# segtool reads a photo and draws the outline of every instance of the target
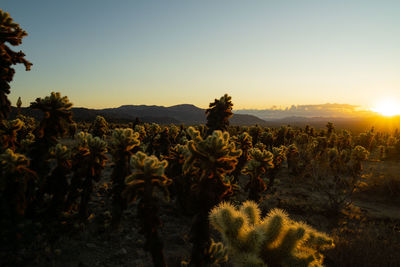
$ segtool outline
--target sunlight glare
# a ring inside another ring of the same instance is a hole
[[[375,106],[372,110],[373,111],[379,113],[384,116],[391,116],[400,115],[400,107],[399,103],[391,99],[385,99],[383,100],[382,100],[378,103]]]

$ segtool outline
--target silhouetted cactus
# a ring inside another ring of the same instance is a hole
[[[109,126],[107,122],[104,117],[97,115],[91,127],[91,131],[93,135],[101,138],[105,138],[104,137],[107,133],[109,129]]]
[[[207,120],[208,133],[210,134],[215,130],[219,130],[226,131],[229,124],[229,118],[233,115],[232,110],[233,105],[231,101],[231,97],[226,94],[219,99],[217,99],[212,103],[209,104],[209,108],[206,110]]]
[[[134,148],[140,144],[139,137],[139,133],[133,132],[133,130],[129,128],[124,129],[118,128],[113,130],[111,142],[111,151],[113,158],[114,165],[113,168],[113,172],[111,177],[112,181],[112,192],[113,196],[112,205],[112,227],[114,228],[119,226],[123,210],[126,209],[126,200],[122,198],[121,194],[125,187],[125,179],[130,173],[130,158],[133,153]]]
[[[33,64],[25,59],[25,55],[22,51],[16,52],[11,49],[8,45],[17,46],[21,44],[23,38],[28,35],[24,30],[20,28],[19,24],[15,23],[8,13],[0,9],[0,79],[0,121],[6,119],[11,109],[11,104],[7,97],[10,92],[10,86],[9,84],[13,79],[15,73],[15,69],[11,66],[18,64],[24,64],[26,71],[29,71],[32,65]]]
[[[248,197],[250,200],[259,201],[261,197],[261,193],[265,191],[266,187],[265,183],[263,179],[269,169],[274,168],[273,159],[273,154],[270,152],[265,150],[261,150],[257,148],[250,149],[250,155],[251,159],[248,163],[243,170],[243,174],[249,175],[250,179],[245,188],[248,190]]]
[[[126,187],[123,193],[123,197],[129,201],[127,202],[132,202],[139,198],[138,208],[138,215],[141,221],[141,225],[142,231],[146,238],[145,249],[151,253],[154,265],[158,267],[161,266],[166,266],[163,250],[163,244],[158,233],[158,229],[161,223],[157,214],[159,208],[156,197],[153,194],[155,187],[167,192],[167,186],[172,182],[164,174],[165,169],[168,165],[168,161],[159,161],[157,157],[153,156],[148,156],[142,152],[138,152],[132,156],[130,164],[133,170],[132,174],[126,178]]]
[[[234,267],[263,266],[323,266],[323,256],[321,252],[334,246],[332,239],[326,235],[315,230],[303,223],[296,222],[291,220],[284,211],[277,209],[272,210],[265,218],[261,218],[259,209],[256,203],[247,201],[238,209],[228,203],[223,203],[216,207],[209,214],[210,222],[222,235],[223,241],[228,251],[228,256]]]
[[[16,102],[17,110],[18,115],[20,115],[21,111],[21,107],[22,103],[21,97],[18,97],[17,104]]]

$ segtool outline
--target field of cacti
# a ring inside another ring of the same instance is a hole
[[[373,128],[367,132],[355,135],[328,122],[325,129],[282,127],[274,129],[255,125],[247,127],[229,126],[232,104],[228,94],[214,101],[207,111],[208,124],[190,126],[148,124],[138,121],[123,125],[110,123],[100,116],[91,124],[73,122],[70,101],[57,92],[31,103],[32,108],[43,111],[44,115],[40,121],[21,115],[12,120],[3,120],[1,124],[1,248],[2,266],[270,266],[396,266],[400,261],[399,251],[400,245],[400,133],[396,131],[391,133],[375,132]]]
[[[69,98],[54,92],[31,103],[29,107],[43,113],[40,120],[19,114],[14,118],[9,118],[11,104],[7,97],[15,71],[11,66],[22,62],[28,71],[31,65],[22,52],[14,52],[4,44],[19,45],[26,34],[6,13],[0,10],[0,21],[4,34],[0,35],[1,66],[0,71],[0,262],[2,266],[235,266],[400,266],[400,131],[378,132],[373,128],[360,134],[337,128],[328,121],[324,129],[291,127],[267,128],[256,125],[245,127],[229,125],[233,104],[230,96],[225,95],[211,103],[206,111],[207,125],[164,125],[141,123],[139,119],[129,124],[112,124],[99,115],[92,123],[74,122]],[[20,98],[16,105],[19,111],[21,104]]]

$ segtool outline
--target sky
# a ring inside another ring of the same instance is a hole
[[[207,0],[157,1],[63,0],[1,0],[0,8],[8,13],[28,34],[22,45],[12,49],[22,50],[33,64],[32,71],[26,72],[22,66],[15,67],[17,72],[11,85],[10,99],[14,105],[20,95],[24,106],[39,97],[45,97],[52,91],[59,91],[78,107],[98,108],[113,107],[128,104],[162,105],[166,106],[188,103],[204,108],[215,99],[227,93],[231,96],[235,109],[261,109],[273,106],[284,107],[294,105],[333,103],[345,103],[370,108],[381,98],[400,99],[400,1],[302,0],[263,1]]]

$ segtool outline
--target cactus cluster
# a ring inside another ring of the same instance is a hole
[[[322,266],[323,258],[322,251],[333,247],[333,240],[323,233],[317,231],[303,223],[296,222],[290,219],[284,211],[277,209],[270,211],[266,217],[261,218],[260,211],[256,203],[249,201],[245,201],[239,209],[228,203],[222,203],[211,211],[209,216],[210,222],[222,235],[223,242],[228,251],[229,258],[233,265],[238,267],[259,266]]]

